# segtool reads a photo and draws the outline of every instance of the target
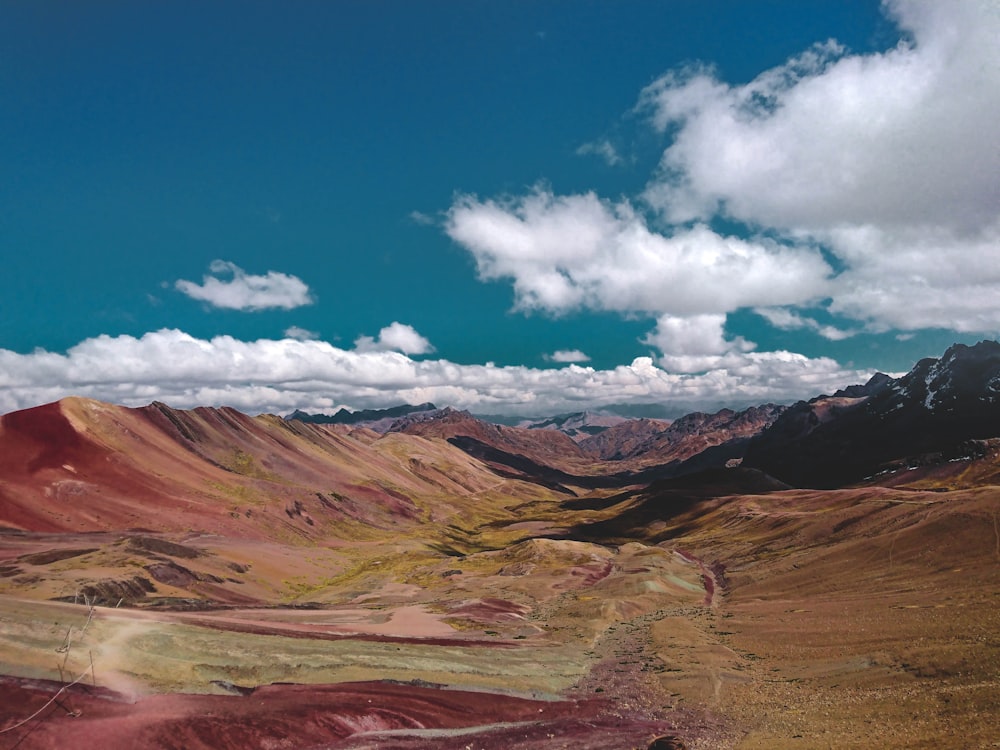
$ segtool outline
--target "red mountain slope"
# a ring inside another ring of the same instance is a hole
[[[586,455],[569,436],[556,430],[541,430],[508,426],[484,422],[467,413],[445,408],[436,418],[421,421],[401,422],[396,429],[408,434],[447,439],[465,437],[504,452],[527,458],[538,464],[574,474],[588,474],[592,472],[594,462],[592,457]]]
[[[496,485],[499,480],[485,466],[444,442],[397,434],[372,441],[366,434],[346,434],[342,427],[289,422],[267,415],[252,418],[229,408],[179,411],[158,403],[134,409],[73,398],[0,417],[0,525],[30,531],[90,531],[133,528],[166,531],[193,529],[239,537],[266,538],[288,534],[308,538],[344,534],[344,523],[389,528],[421,517],[420,499],[443,495],[464,496]]]

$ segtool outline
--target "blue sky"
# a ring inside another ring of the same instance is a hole
[[[868,2],[584,2],[46,2],[0,2],[0,412],[78,393],[120,403],[230,404],[252,412],[359,408],[430,399],[486,413],[543,414],[618,403],[655,403],[676,411],[803,398],[938,354],[952,342],[994,337],[1000,325],[1000,196],[998,10],[987,0]]]

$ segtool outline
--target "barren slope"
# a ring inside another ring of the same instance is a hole
[[[421,498],[476,496],[503,486],[507,494],[532,498],[546,494],[531,483],[504,482],[486,467],[445,443],[397,435],[375,441],[358,439],[341,428],[285,421],[269,415],[252,418],[228,408],[181,411],[157,404],[134,410],[82,399],[67,400],[3,416],[0,421],[0,525],[37,531],[90,531],[133,528],[175,532],[189,530],[239,537],[315,539],[357,533],[362,526],[388,528],[423,519]]]
[[[661,657],[677,673],[663,679],[668,688],[692,694],[699,681],[706,704],[740,720],[748,732],[739,748],[843,748],[993,747],[997,736],[996,700],[1000,684],[1000,488],[989,486],[951,492],[917,492],[876,487],[830,491],[785,490],[767,494],[698,499],[695,495],[682,505],[668,492],[627,499],[609,521],[594,526],[593,533],[611,541],[624,531],[650,542],[670,539],[706,563],[706,571],[723,590],[715,606],[681,622],[660,620],[652,630]],[[707,639],[695,650],[682,634],[699,627]],[[659,523],[649,515],[657,500],[662,501]],[[645,518],[646,534],[633,522]]]
[[[134,411],[75,399],[0,420],[0,663],[0,748],[144,747],[503,748],[634,750],[658,734],[680,735],[691,748],[995,748],[1000,671],[1000,510],[996,445],[987,440],[973,459],[905,468],[881,477],[896,487],[864,486],[827,491],[794,489],[752,468],[717,469],[657,483],[570,494],[493,469],[438,437],[376,433],[207,409],[179,412],[157,405]]]

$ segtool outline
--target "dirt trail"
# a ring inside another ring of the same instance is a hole
[[[703,602],[703,606],[714,608],[717,606],[717,595],[723,587],[723,581],[720,580],[721,576],[700,558],[687,551],[679,548],[675,550],[676,555],[687,562],[697,565],[700,571],[702,578],[702,583],[705,589],[705,598]]]
[[[659,645],[653,635],[653,628],[677,621],[688,621],[698,613],[691,608],[674,607],[660,609],[622,621],[609,627],[598,640],[591,651],[599,660],[587,676],[580,680],[571,695],[581,699],[587,696],[600,696],[608,700],[607,715],[615,720],[631,722],[643,721],[654,722],[661,732],[680,736],[692,749],[725,750],[734,746],[743,733],[733,724],[698,701],[686,701],[684,696],[666,689],[662,678],[670,668],[659,653]]]

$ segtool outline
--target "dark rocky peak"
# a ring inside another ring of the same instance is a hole
[[[427,402],[419,405],[410,405],[406,404],[384,409],[366,409],[352,412],[342,408],[333,415],[319,413],[311,415],[298,409],[284,419],[320,424],[343,424],[361,426],[370,426],[370,423],[381,422],[385,420],[394,420],[412,414],[437,411],[437,407],[432,403]]]
[[[748,408],[738,412],[727,408],[711,414],[697,412],[686,415],[672,422],[665,432],[679,437],[711,431],[725,430],[743,432],[748,428],[752,431],[756,429],[762,429],[773,422],[786,407],[773,404],[765,404]]]
[[[1000,343],[993,341],[983,341],[973,346],[957,344],[949,348],[939,360],[929,359],[921,360],[912,372],[900,379],[901,388],[912,397],[922,400],[923,406],[928,409],[942,408],[953,409],[967,403],[997,404],[1000,387]]]
[[[877,372],[863,385],[860,384],[852,385],[837,391],[833,394],[833,398],[866,398],[880,392],[891,385],[895,381],[892,377],[884,373]]]
[[[919,360],[909,373],[892,381],[876,394],[867,407],[870,411],[883,413],[905,408],[918,407],[928,411],[939,411],[943,413],[967,413],[983,406],[994,407],[1000,403],[1000,344],[995,341],[983,341],[973,346],[958,344],[952,346],[939,358],[927,358]]]
[[[878,378],[869,395],[853,398],[846,389],[841,397],[823,397],[793,405],[767,430],[752,442],[746,454],[746,465],[756,467],[799,486],[832,487],[856,482],[882,471],[891,462],[928,453],[953,454],[964,442],[1000,437],[1000,343],[985,340],[974,346],[953,345],[939,358],[921,359],[908,374],[896,379]]]

